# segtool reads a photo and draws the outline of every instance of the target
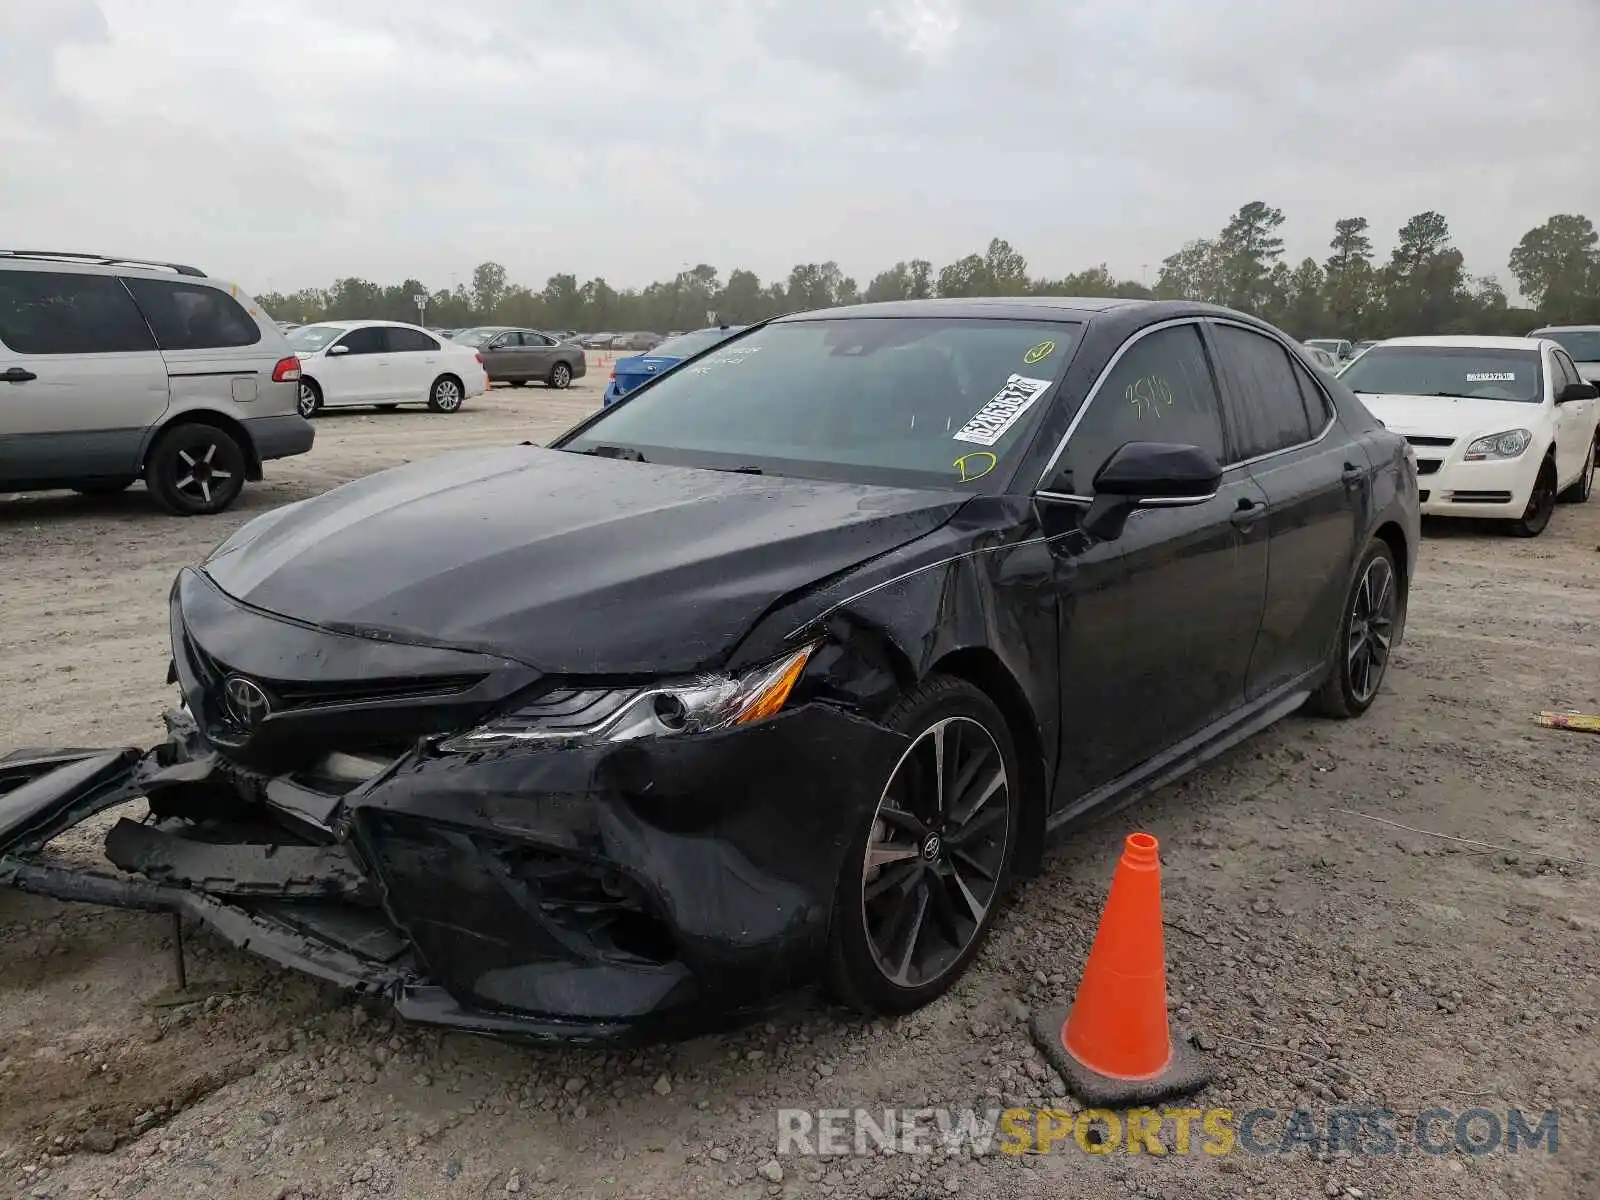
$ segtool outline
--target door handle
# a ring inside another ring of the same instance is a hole
[[[1365,478],[1366,472],[1361,468],[1346,462],[1341,477],[1342,481],[1347,488],[1354,487],[1361,483]]]
[[[1240,499],[1235,510],[1230,516],[1230,520],[1237,528],[1248,528],[1267,514],[1267,505],[1246,497]]]
[[[0,380],[9,383],[23,383],[37,379],[37,374],[19,367],[12,367],[0,374]]]

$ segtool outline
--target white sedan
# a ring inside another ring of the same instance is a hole
[[[1595,471],[1597,422],[1600,418],[1600,390],[1582,380],[1569,355],[1556,343],[1545,339],[1464,336],[1395,338],[1376,344],[1348,366],[1340,377],[1387,428],[1408,438],[1417,458],[1422,514],[1433,516],[1504,518],[1521,536],[1537,536],[1548,524],[1557,499],[1581,503],[1589,498]]]
[[[483,359],[474,349],[440,338],[417,326],[389,321],[328,321],[301,326],[286,335],[301,364],[298,409],[307,419],[325,407],[374,406],[390,410],[403,403],[426,403],[434,412],[456,413],[467,398],[482,395],[489,387]]]

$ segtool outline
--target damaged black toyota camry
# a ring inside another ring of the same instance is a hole
[[[257,517],[176,579],[170,598],[172,708],[167,742],[145,751],[21,750],[0,759],[0,882],[56,897],[178,912],[275,961],[389,1000],[405,1018],[489,1033],[592,1040],[673,1037],[741,1019],[814,984],[867,1012],[907,1012],[945,991],[973,959],[1015,874],[1036,870],[1047,835],[1161,784],[1305,704],[1348,718],[1372,704],[1403,626],[1418,542],[1418,490],[1410,450],[1277,330],[1234,311],[1176,302],[1020,298],[862,305],[771,320],[679,365],[553,442],[426,458]],[[142,799],[105,837],[110,870],[67,869],[50,841],[91,816]]]

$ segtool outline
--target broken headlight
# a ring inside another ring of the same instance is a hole
[[[567,689],[544,695],[527,705],[439,743],[437,749],[448,754],[523,746],[600,743],[708,732],[749,724],[780,712],[816,647],[815,643],[738,676],[712,675],[642,687],[607,689]]]

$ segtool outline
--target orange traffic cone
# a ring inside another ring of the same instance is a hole
[[[1210,1081],[1209,1067],[1186,1042],[1172,1042],[1167,1013],[1158,841],[1147,833],[1128,835],[1073,1006],[1041,1012],[1033,1022],[1034,1039],[1076,1096],[1098,1107],[1129,1107],[1196,1091]]]

